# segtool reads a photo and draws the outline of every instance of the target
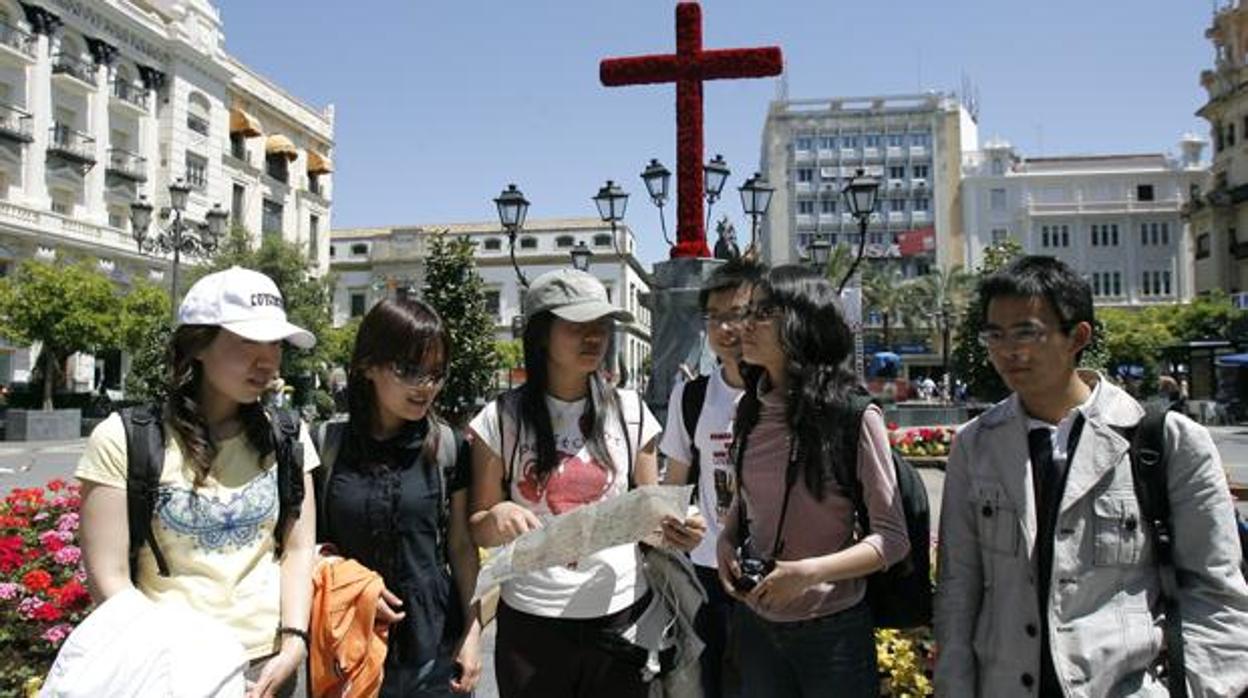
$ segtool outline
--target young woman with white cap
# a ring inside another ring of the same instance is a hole
[[[126,440],[135,418],[114,413],[94,430],[75,474],[83,483],[81,531],[89,589],[98,602],[134,587],[158,602],[181,603],[231,629],[250,660],[248,697],[293,696],[306,654],[315,530],[314,494],[308,473],[320,463],[306,431],[301,425],[291,452],[302,451],[302,473],[280,475],[275,450],[282,448],[268,414],[258,401],[280,369],[283,340],[305,350],[316,343],[311,333],[288,322],[280,292],[271,279],[255,271],[236,267],[204,276],[188,290],[180,306],[169,349],[167,395],[158,415],[163,456],[147,544],[129,549],[128,469],[133,451]],[[279,520],[288,524],[276,532]]]
[[[576,508],[624,494],[631,481],[641,485],[658,483],[654,440],[661,427],[635,391],[610,388],[599,374],[614,321],[631,321],[632,315],[610,303],[602,283],[587,273],[564,268],[540,276],[525,293],[524,348],[527,383],[488,404],[471,422],[473,469],[470,503],[470,524],[475,542],[484,547],[498,546],[542,525],[543,521]],[[644,608],[648,591],[635,543],[602,550],[567,566],[554,567],[523,575],[502,585],[494,668],[501,698],[629,698],[649,693],[639,668],[612,650],[612,635],[633,622]],[[705,530],[704,520],[664,521],[664,536],[677,547],[692,550]]]

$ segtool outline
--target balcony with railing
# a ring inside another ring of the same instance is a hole
[[[133,182],[146,182],[146,168],[147,162],[146,158],[128,150],[113,147],[109,149],[106,173]]]
[[[34,61],[36,57],[36,40],[34,35],[14,26],[0,22],[0,55],[9,55],[17,58],[24,63],[29,63]]]
[[[92,165],[96,163],[95,150],[95,139],[89,135],[62,123],[57,123],[50,128],[50,135],[47,153],[61,157],[69,161],[81,164]]]
[[[127,81],[118,79],[113,81],[111,93],[114,103],[129,107],[143,112],[147,111],[150,92],[148,88],[139,86]]]
[[[59,52],[52,57],[52,74],[54,79],[61,77],[67,77],[83,86],[95,88],[96,65],[93,63],[67,53]]]
[[[31,114],[15,106],[0,103],[0,139],[23,143],[29,143],[33,141],[33,118]]]

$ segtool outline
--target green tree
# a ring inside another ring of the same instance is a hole
[[[832,245],[828,258],[828,261],[823,270],[824,275],[834,286],[840,284],[852,266],[857,253],[857,246],[845,244]],[[859,271],[865,274],[865,266],[869,262],[864,259],[863,264],[859,264]]]
[[[12,342],[25,345],[39,343],[41,348],[35,369],[43,382],[43,410],[52,410],[56,382],[68,357],[79,351],[93,352],[112,345],[116,335],[116,294],[112,281],[85,262],[74,265],[51,264],[34,260],[26,260],[20,264],[13,275],[0,280],[0,335]]]
[[[1167,316],[1175,311],[1171,306],[1157,306],[1134,310],[1115,308],[1104,308],[1096,311],[1103,339],[1101,343],[1104,348],[1103,366],[1110,371],[1120,365],[1138,365],[1144,368],[1144,379],[1141,387],[1145,395],[1151,393],[1155,388],[1162,348],[1175,340],[1167,324]]]
[[[426,268],[426,285],[423,292],[424,298],[442,317],[451,338],[452,352],[447,381],[439,397],[440,408],[449,419],[459,422],[467,418],[468,413],[487,392],[499,361],[495,347],[495,323],[486,310],[482,279],[476,269],[474,258],[475,247],[468,239],[451,237],[442,232],[432,236]]]
[[[977,291],[972,296],[958,329],[952,357],[953,373],[966,383],[970,394],[978,399],[995,402],[1008,395],[1009,391],[989,361],[988,352],[978,341],[979,332],[983,329],[984,305]],[[1021,245],[1012,238],[985,249],[985,259],[977,269],[977,277],[986,276],[1006,266],[1023,253]]]
[[[1228,295],[1219,289],[1206,296],[1200,296],[1192,300],[1189,304],[1177,306],[1168,315],[1167,326],[1174,338],[1179,341],[1190,341],[1206,339],[1225,339],[1230,337],[1233,325],[1246,314],[1233,306]]]
[[[303,246],[284,240],[277,236],[265,236],[258,247],[252,248],[250,235],[244,228],[234,227],[208,263],[192,270],[187,286],[204,275],[236,265],[258,271],[270,277],[282,293],[289,321],[322,338],[331,326],[334,281],[331,275],[317,276],[314,264],[307,258]],[[324,400],[312,394],[312,378],[317,375],[325,383],[329,364],[326,345],[320,341],[311,351],[287,347],[283,354],[281,375],[295,387],[294,400],[296,404],[324,404]]]
[[[523,342],[518,339],[513,339],[509,340],[496,340],[494,346],[498,361],[497,365],[499,369],[509,369],[515,367],[521,367],[524,365]]]
[[[322,355],[331,367],[336,366],[348,369],[354,349],[355,339],[362,319],[356,316],[340,327],[326,329],[324,336],[319,339],[319,343],[324,343]]]
[[[125,389],[127,398],[148,401],[157,401],[163,398],[166,368],[166,354],[171,332],[170,301],[166,289],[141,280],[121,300],[117,342],[118,347],[130,354],[130,367],[126,376]]]
[[[947,269],[937,268],[918,278],[906,288],[908,300],[904,301],[915,319],[932,331],[940,335],[942,360],[944,371],[948,372],[951,365],[950,345],[945,339],[953,330],[953,322],[966,311],[976,278],[965,271],[960,264]]]
[[[908,307],[910,282],[904,276],[900,268],[896,264],[887,263],[883,264],[868,264],[864,270],[864,315],[873,311],[879,314],[882,322],[882,347],[887,351],[891,351],[892,341],[891,330],[898,323],[910,319],[906,312]]]

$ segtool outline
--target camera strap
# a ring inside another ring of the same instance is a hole
[[[781,509],[771,553],[771,559],[777,559],[784,547],[783,535],[791,494],[797,480],[799,465],[802,460],[799,435],[790,432],[790,442],[785,472],[785,483]],[[748,434],[743,434],[736,455],[735,462],[738,487],[738,529],[742,543],[749,539],[748,519],[744,494],[743,463],[748,441]]]

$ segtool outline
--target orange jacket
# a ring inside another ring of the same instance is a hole
[[[384,583],[379,574],[350,559],[329,557],[319,560],[313,576],[310,656],[312,696],[316,697],[351,698],[378,695],[381,689],[388,634],[388,626],[375,624],[376,610]]]

